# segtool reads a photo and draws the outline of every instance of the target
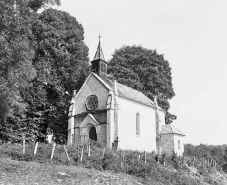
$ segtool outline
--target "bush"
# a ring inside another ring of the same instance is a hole
[[[223,170],[226,174],[227,172],[227,164],[224,164],[222,167]]]

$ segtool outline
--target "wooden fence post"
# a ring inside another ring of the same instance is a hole
[[[144,151],[144,156],[145,164],[146,166],[146,151]]]
[[[104,159],[105,151],[105,146],[103,149],[103,156],[102,156]]]
[[[88,155],[90,158],[91,153],[90,155],[90,140],[88,143]]]
[[[53,147],[51,155],[51,161],[53,158],[56,145],[56,143],[53,143]]]
[[[65,144],[64,146],[65,152],[67,156],[68,161],[70,162],[70,158],[69,158],[67,150]]]
[[[80,160],[82,163],[83,157],[83,147],[82,145],[81,156]]]
[[[25,135],[24,133],[22,137],[23,139],[23,151],[22,152],[24,156],[25,153]]]
[[[34,155],[38,154],[37,153],[38,143],[37,141],[35,147],[34,151]]]

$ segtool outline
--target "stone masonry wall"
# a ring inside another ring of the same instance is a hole
[[[74,140],[73,144],[77,144],[75,145],[80,144],[80,132],[79,128],[75,128],[74,132],[75,130],[74,135]]]
[[[98,127],[100,127],[100,131],[98,135],[97,133],[97,139],[98,143],[99,143],[104,147],[106,147],[107,143],[107,124],[102,124]]]
[[[164,153],[168,154],[172,154],[172,153],[174,150],[174,138],[172,134],[167,134],[169,135],[161,135],[161,152]]]

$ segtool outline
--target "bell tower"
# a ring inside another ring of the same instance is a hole
[[[107,62],[105,61],[101,46],[100,40],[101,36],[97,37],[99,38],[99,42],[95,56],[93,60],[92,62],[91,60],[92,68],[92,72],[96,73],[99,76],[103,79],[107,79]]]

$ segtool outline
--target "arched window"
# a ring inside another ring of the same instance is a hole
[[[178,150],[180,150],[180,140],[178,140]]]
[[[136,113],[136,135],[140,135],[140,114],[138,113]]]

